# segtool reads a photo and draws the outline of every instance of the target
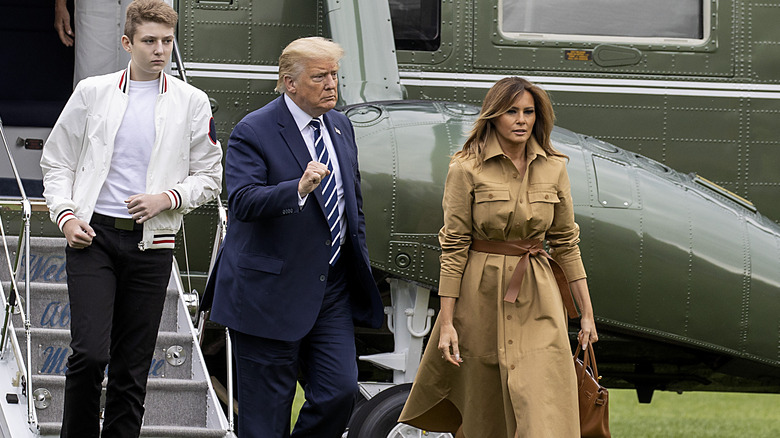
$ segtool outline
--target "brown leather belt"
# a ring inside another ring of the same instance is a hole
[[[543,256],[548,258],[564,304],[570,319],[580,316],[574,304],[569,284],[561,267],[544,249],[542,241],[534,239],[505,241],[472,240],[471,250],[488,253],[521,257],[510,280],[508,288],[504,298],[505,302],[516,302],[524,275],[528,267],[530,256]]]

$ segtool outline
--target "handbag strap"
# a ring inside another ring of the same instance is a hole
[[[582,369],[581,374],[577,376],[578,380],[580,383],[583,381],[586,370],[589,366],[593,369],[594,377],[598,382],[599,376],[595,356],[592,345],[589,346],[591,347],[586,349],[583,360],[583,365]],[[577,348],[573,356],[574,358],[578,358],[579,355],[582,350],[582,346],[577,342]]]

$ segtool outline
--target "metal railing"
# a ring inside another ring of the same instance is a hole
[[[229,431],[234,433],[234,401],[232,347],[232,342],[229,334],[229,330],[226,326],[224,331],[226,346],[226,366],[227,374],[226,378],[227,388],[227,413],[229,425]],[[225,238],[227,227],[227,213],[218,195],[217,200],[219,219],[209,269],[209,276],[211,275],[215,263],[218,250]],[[201,317],[199,334],[203,335],[203,331],[207,317],[206,312],[202,312]]]
[[[0,135],[4,146],[21,195],[20,203],[22,212],[23,227],[17,248],[15,264],[15,270],[11,269],[4,229],[0,229],[11,275],[11,294],[5,304],[5,313],[2,336],[2,342],[0,346],[5,347],[11,312],[20,300],[15,274],[18,270],[23,259],[24,268],[25,310],[21,313],[26,337],[26,351],[24,363],[19,363],[20,369],[24,374],[25,384],[24,388],[27,404],[28,423],[32,429],[37,429],[37,418],[33,403],[31,373],[31,324],[29,319],[30,313],[30,224],[32,213],[32,207],[28,198],[6,139],[1,118],[0,119]],[[15,353],[18,361],[19,347],[16,338],[12,336]],[[20,258],[23,252],[25,258]],[[2,299],[6,301],[4,294]]]
[[[234,419],[234,399],[233,376],[232,345],[228,328],[225,328],[226,356],[227,382],[227,398],[226,402],[227,406],[228,432],[235,432]],[[208,272],[209,276],[212,272],[218,251],[226,235],[227,223],[227,212],[223,205],[219,196],[216,199],[219,218]],[[178,76],[185,82],[188,82],[186,71],[179,48],[178,41],[174,38],[173,56],[176,63]],[[197,329],[199,341],[202,342],[207,316],[207,312],[201,312]],[[188,271],[189,276],[189,267],[187,267]]]

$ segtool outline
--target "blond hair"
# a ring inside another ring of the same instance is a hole
[[[282,52],[279,58],[279,70],[277,84],[274,90],[280,93],[284,93],[286,89],[284,82],[284,77],[290,77],[296,80],[305,68],[308,61],[313,60],[327,60],[337,64],[344,55],[344,51],[339,44],[327,39],[320,37],[308,37],[297,39],[288,44]]]
[[[172,28],[175,28],[179,16],[173,8],[161,0],[134,0],[128,7],[126,13],[126,20],[124,30],[124,34],[133,42],[134,35],[138,26],[146,22],[151,22],[160,23]]]
[[[518,77],[508,77],[500,80],[492,86],[484,99],[480,113],[461,151],[456,152],[455,157],[467,157],[473,155],[477,158],[478,166],[484,161],[484,151],[486,142],[493,134],[494,126],[492,121],[507,112],[518,98],[526,91],[533,96],[536,118],[532,131],[532,135],[543,149],[551,155],[569,158],[553,148],[550,137],[554,124],[555,117],[550,98],[546,92],[538,86],[525,79]]]

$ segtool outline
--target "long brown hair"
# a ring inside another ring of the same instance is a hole
[[[455,157],[466,157],[476,155],[478,166],[484,161],[484,153],[485,145],[495,129],[492,120],[506,113],[524,92],[529,92],[533,96],[536,115],[536,120],[532,129],[532,135],[543,149],[550,155],[568,158],[567,156],[554,149],[550,140],[550,135],[554,125],[555,116],[549,96],[544,90],[527,80],[519,77],[507,77],[500,80],[490,88],[483,102],[480,113],[461,151],[456,152]]]

